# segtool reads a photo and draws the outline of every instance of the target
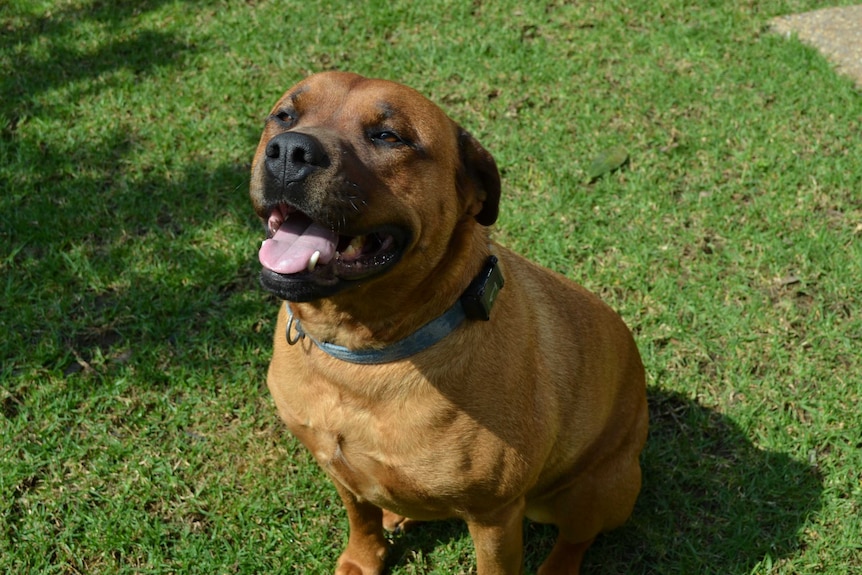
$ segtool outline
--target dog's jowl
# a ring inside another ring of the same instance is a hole
[[[408,522],[454,517],[465,520],[475,544],[478,575],[519,574],[523,568],[523,516],[559,527],[558,540],[539,571],[542,575],[577,574],[584,552],[598,533],[621,525],[630,515],[641,485],[639,457],[648,430],[644,372],[633,338],[621,319],[598,298],[567,278],[538,266],[489,239],[488,227],[497,219],[501,187],[495,160],[474,138],[418,92],[399,84],[336,71],[314,75],[289,90],[271,111],[253,161],[250,196],[267,234],[259,253],[262,285],[285,301],[280,307],[267,381],[281,417],[331,478],[346,507],[350,530],[347,546],[335,564],[335,574],[382,574],[387,550],[383,531],[406,527]]]

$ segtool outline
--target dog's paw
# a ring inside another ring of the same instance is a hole
[[[335,575],[379,575],[382,573],[382,569],[378,569],[368,570],[351,561],[343,561],[336,567]]]
[[[378,548],[366,548],[359,550],[352,550],[350,547],[342,554],[337,563],[335,571],[335,575],[381,575],[384,571],[387,549],[386,545]]]

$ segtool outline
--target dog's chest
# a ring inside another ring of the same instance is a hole
[[[497,451],[493,438],[479,438],[487,433],[462,412],[439,396],[429,397],[425,394],[412,398],[368,403],[327,386],[307,386],[302,390],[279,397],[280,410],[292,432],[307,446],[323,469],[359,498],[389,509],[399,511],[418,519],[431,519],[451,514],[452,508],[482,493],[499,489],[500,461],[506,458],[501,445]],[[483,445],[483,453],[475,453],[476,445]],[[495,473],[481,468],[493,464]]]

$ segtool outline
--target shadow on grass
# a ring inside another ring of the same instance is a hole
[[[796,550],[799,545],[797,535],[808,515],[819,510],[822,484],[814,468],[785,455],[756,448],[732,420],[680,394],[652,389],[649,395],[651,422],[650,435],[643,455],[644,487],[631,520],[622,528],[599,538],[587,556],[582,572],[591,574],[650,573],[746,574],[768,555],[774,562]],[[537,557],[531,565],[534,570],[540,561]]]
[[[745,575],[767,556],[775,563],[798,547],[797,534],[808,515],[819,510],[822,484],[813,468],[781,454],[757,449],[732,420],[681,395],[670,392],[653,390],[650,394],[651,434],[643,456],[644,488],[631,520],[624,527],[600,537],[588,553],[581,572],[588,575],[645,573]],[[420,526],[395,540],[392,557],[393,564],[406,565],[428,555],[436,548],[451,545],[468,537],[465,524],[455,521]],[[526,573],[534,573],[550,551],[557,533],[554,527],[527,522],[525,530]]]
[[[31,99],[35,94],[82,80],[92,79],[125,67],[137,75],[163,65],[178,65],[192,47],[168,32],[139,30],[129,23],[142,13],[156,9],[167,2],[163,0],[146,0],[139,2],[97,2],[38,13],[14,15],[10,12],[0,39],[0,53],[14,54],[17,46],[25,46],[38,42],[40,49],[22,51],[15,63],[14,73],[0,77],[0,108],[12,130],[20,117],[38,115],[41,111],[33,106]],[[105,26],[114,31],[128,27],[128,37],[118,32],[116,40],[90,51],[72,48],[81,34],[79,27],[85,23]],[[58,113],[68,113],[67,102],[57,102]]]
[[[66,100],[47,111],[37,96],[58,87],[71,87],[73,103],[112,84],[111,73],[123,69],[142,76],[164,67],[179,67],[195,47],[169,31],[141,29],[136,23],[144,13],[162,8],[166,0],[146,0],[139,2],[89,2],[46,11],[5,12],[0,53],[13,59],[14,73],[0,75],[0,189],[5,190],[0,198],[0,270],[10,270],[0,311],[0,326],[6,334],[0,348],[10,373],[33,368],[57,369],[68,374],[103,358],[129,361],[130,355],[184,348],[189,340],[201,341],[200,333],[212,318],[229,314],[228,306],[246,305],[247,301],[229,295],[257,288],[252,244],[240,244],[241,233],[228,234],[220,247],[217,230],[253,220],[246,193],[248,166],[221,164],[205,165],[178,158],[181,168],[169,171],[135,163],[139,145],[135,132],[120,118],[105,118],[117,126],[91,136],[87,142],[71,142],[57,129],[24,138],[19,132],[19,123],[43,116],[70,114]],[[112,30],[109,42],[87,42],[81,38],[104,28]],[[248,149],[253,150],[258,134],[249,134]],[[253,315],[260,307],[236,312]]]
[[[433,554],[442,548],[456,546],[462,548],[462,554],[469,555],[463,559],[466,565],[475,565],[472,543],[466,525],[463,521],[453,519],[419,524],[409,529],[406,533],[394,536],[388,559],[388,563],[391,567],[402,566],[416,567],[417,572],[425,572],[429,569],[433,572],[440,572],[430,569],[433,565]],[[454,572],[454,565],[447,564],[448,569]],[[453,555],[449,552],[447,558]],[[413,572],[408,567],[407,572]]]
[[[257,292],[257,271],[253,256],[253,242],[241,243],[245,233],[252,230],[252,215],[246,195],[247,167],[242,165],[190,165],[167,181],[161,173],[143,177],[126,175],[118,168],[127,146],[121,133],[77,150],[57,149],[21,150],[22,154],[43,155],[45,170],[13,175],[21,182],[9,189],[26,190],[3,199],[3,235],[13,252],[4,256],[12,272],[6,291],[8,308],[3,323],[10,336],[3,346],[12,357],[52,341],[56,358],[42,357],[44,367],[66,370],[74,354],[82,364],[97,355],[108,356],[111,347],[134,345],[139,351],[182,342],[200,332],[210,318],[228,315],[226,305],[239,305],[245,300],[229,297],[239,291]],[[78,174],[62,165],[79,154],[89,165]]]

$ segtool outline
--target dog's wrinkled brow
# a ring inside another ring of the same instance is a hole
[[[297,100],[301,95],[309,90],[308,86],[302,86],[290,94],[289,98],[291,102],[295,104]]]
[[[379,120],[388,120],[398,115],[398,112],[389,102],[379,101],[376,106],[380,113]]]

